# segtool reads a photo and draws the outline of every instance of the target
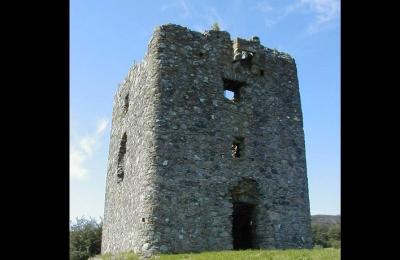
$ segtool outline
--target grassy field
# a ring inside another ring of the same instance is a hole
[[[308,250],[304,249],[294,250],[257,250],[235,251],[227,251],[209,252],[186,254],[162,255],[154,256],[150,259],[167,260],[183,259],[188,260],[262,260],[287,260],[291,259],[300,260],[340,260],[340,249],[328,248],[323,249],[316,249]],[[131,253],[126,253],[114,258],[106,255],[98,257],[94,259],[111,260],[138,260],[138,257]]]

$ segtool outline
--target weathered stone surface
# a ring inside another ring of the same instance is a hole
[[[148,53],[141,63],[133,67],[115,95],[107,177],[102,246],[102,253],[115,253],[132,250],[145,255],[156,252],[181,252],[211,250],[225,250],[234,248],[234,213],[236,205],[243,203],[255,206],[252,218],[253,237],[252,248],[308,248],[312,246],[303,128],[296,64],[289,55],[262,46],[257,36],[250,40],[238,39],[231,41],[229,33],[222,31],[195,32],[183,27],[169,24],[157,27],[148,46]],[[229,82],[238,83],[238,97],[230,101],[224,97],[224,88]],[[120,147],[125,133],[127,138],[124,150]],[[124,174],[118,178],[118,170],[121,166]]]

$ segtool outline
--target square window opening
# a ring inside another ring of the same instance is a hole
[[[229,100],[236,102],[240,100],[241,95],[241,89],[245,84],[244,82],[236,81],[235,80],[223,79],[224,89],[224,97]]]

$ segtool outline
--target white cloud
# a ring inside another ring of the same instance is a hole
[[[100,139],[108,125],[109,121],[106,119],[100,119],[95,132],[89,135],[83,137],[79,137],[77,142],[71,144],[70,149],[70,177],[74,179],[83,180],[88,178],[90,174],[90,171],[86,165],[87,161],[91,159],[94,153],[100,146]]]
[[[99,135],[103,133],[106,128],[108,124],[108,120],[106,119],[101,119],[98,124],[97,130],[96,133],[97,134]]]
[[[294,3],[282,6],[272,6],[269,1],[260,2],[255,5],[255,9],[259,11],[267,14],[267,18],[265,18],[265,24],[267,28],[270,28],[276,24],[284,20],[289,15],[301,13],[306,14],[310,14],[313,16],[313,20],[311,24],[310,23],[305,33],[313,34],[328,28],[335,19],[339,17],[340,9],[340,5],[339,0],[296,0]]]
[[[186,18],[190,16],[191,15],[191,11],[188,5],[185,0],[177,0],[173,2],[172,3],[161,6],[161,10],[164,11],[171,11],[168,9],[174,9],[179,11],[180,15],[182,18]]]
[[[269,29],[280,22],[294,11],[298,6],[298,1],[293,4],[286,5],[282,6],[273,6],[270,1],[261,1],[263,2],[258,2],[252,9],[266,14],[266,16],[264,19],[265,26]]]
[[[301,0],[301,3],[307,6],[316,16],[314,21],[308,28],[308,33],[312,34],[317,32],[329,25],[330,22],[334,20],[339,16],[340,8],[340,4],[338,0]]]
[[[185,18],[190,16],[191,12],[186,2],[184,1],[186,0],[180,0],[179,2],[179,6],[181,7],[183,11],[182,16],[185,17]]]
[[[88,177],[89,173],[88,169],[84,166],[84,162],[86,161],[87,157],[80,150],[73,147],[71,147],[70,152],[70,177],[73,178],[77,179],[82,180],[86,179]]]
[[[255,6],[255,8],[253,9],[259,10],[259,11],[267,13],[272,11],[273,9],[272,5],[268,2],[258,2]]]
[[[188,1],[184,0],[176,0],[164,5],[160,8],[164,12],[174,12],[176,17],[193,23],[192,28],[198,31],[210,30],[213,23],[216,22],[218,23],[221,30],[226,30],[228,29],[225,23],[215,7],[201,4],[196,6],[193,2]]]
[[[95,146],[96,142],[95,135],[93,136],[88,136],[81,138],[81,140],[79,142],[79,146],[81,151],[82,151],[88,156],[92,156],[93,152],[93,147]]]

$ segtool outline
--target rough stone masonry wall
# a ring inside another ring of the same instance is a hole
[[[248,200],[256,204],[256,236],[255,246],[259,248],[288,248],[311,247],[311,231],[302,117],[296,67],[294,60],[289,55],[263,47],[257,37],[250,40],[237,39],[231,42],[229,33],[222,31],[210,31],[202,34],[177,25],[164,25],[157,28],[150,43],[148,55],[141,67],[130,74],[130,83],[126,84],[131,100],[126,120],[116,112],[123,108],[124,86],[118,91],[114,108],[107,189],[102,252],[117,252],[129,250],[145,252],[176,252],[232,249],[232,209],[234,193],[245,189],[248,182],[255,183],[255,191],[236,196],[242,201]],[[123,127],[128,130],[126,173],[122,186],[115,182],[113,175],[117,171],[119,142]],[[239,103],[224,99],[224,79],[246,83],[241,89]],[[232,143],[243,138],[241,158],[232,158]],[[244,53],[253,55],[251,61],[241,60]]]
[[[233,44],[227,32],[210,31],[204,35],[179,26],[167,25],[159,28],[154,35],[160,60],[160,81],[161,106],[157,108],[156,132],[157,152],[156,162],[158,167],[156,181],[157,198],[155,212],[155,236],[152,244],[156,250],[177,252],[186,251],[219,250],[232,248],[232,199],[231,192],[242,180],[256,180],[259,195],[257,209],[257,246],[261,248],[311,247],[310,219],[302,118],[295,61],[290,56],[263,47],[255,37],[252,41],[236,40]],[[240,101],[236,103],[225,99],[223,95],[223,78],[247,83],[241,91]],[[254,52],[253,66],[247,67],[233,62],[237,47]],[[240,158],[231,158],[231,146],[236,137],[244,137],[244,155]]]
[[[152,201],[154,201],[154,182],[153,177],[156,170],[154,141],[155,137],[154,127],[155,119],[155,109],[157,102],[156,94],[158,78],[157,66],[150,41],[148,54],[140,64],[134,65],[116,93],[113,110],[111,136],[106,184],[106,191],[102,243],[102,253],[114,253],[131,250],[140,251],[140,247],[153,237],[152,225],[148,224],[148,220],[152,213]],[[126,150],[121,149],[121,143],[126,133]]]

